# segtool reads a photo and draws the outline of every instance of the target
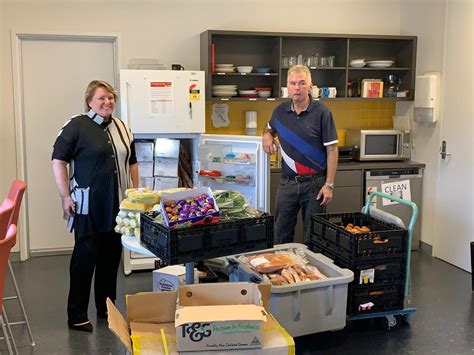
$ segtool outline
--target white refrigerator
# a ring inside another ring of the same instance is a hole
[[[212,190],[225,189],[239,191],[245,196],[250,206],[269,212],[269,173],[270,165],[268,156],[264,153],[260,136],[219,135],[205,134],[205,92],[204,71],[160,71],[138,70],[121,70],[120,75],[121,112],[122,118],[129,126],[134,134],[135,139],[153,140],[157,138],[166,138],[186,140],[191,151],[189,153],[192,158],[193,182],[195,187],[209,186]],[[129,274],[132,270],[150,268],[154,267],[154,259],[124,249],[124,274]]]

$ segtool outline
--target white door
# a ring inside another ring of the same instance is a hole
[[[15,46],[14,59],[16,63],[15,94],[20,103],[16,108],[16,122],[21,128],[17,133],[18,148],[22,153],[18,157],[23,168],[23,174],[28,186],[25,207],[27,217],[26,221],[28,235],[23,238],[20,247],[23,260],[29,256],[28,252],[52,252],[70,249],[74,243],[73,235],[67,232],[65,222],[62,218],[61,202],[55,186],[52,170],[51,155],[54,141],[64,123],[72,116],[84,112],[84,91],[90,81],[96,79],[106,80],[117,88],[117,36],[106,37],[33,35],[17,35],[13,40]]]
[[[439,171],[439,176],[437,194],[437,217],[434,242],[434,255],[467,271],[471,271],[469,244],[474,241],[473,208],[474,161],[473,146],[473,65],[473,2],[468,0],[448,0],[445,42],[445,57],[442,100],[441,131],[441,139],[447,141],[447,152],[452,154],[441,160]]]

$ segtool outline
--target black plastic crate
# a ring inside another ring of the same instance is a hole
[[[393,284],[368,288],[364,288],[349,286],[348,299],[347,314],[351,316],[365,314],[399,310],[403,309],[404,299],[404,284]],[[370,307],[368,303],[374,303]]]
[[[405,283],[406,277],[406,257],[390,258],[385,258],[369,260],[357,261],[351,262],[342,258],[330,250],[316,243],[312,243],[309,249],[315,252],[323,254],[333,260],[336,265],[343,268],[347,268],[354,272],[354,281],[352,281],[350,285],[361,287],[368,287],[384,285],[394,283]]]
[[[141,244],[161,259],[168,265],[172,265],[218,257],[273,247],[274,242],[273,229],[273,216],[265,213],[261,217],[235,220],[201,225],[184,229],[171,229],[153,220],[157,212],[141,213]]]
[[[379,220],[360,212],[353,212],[351,213],[319,214],[313,215],[311,219],[311,227],[310,242],[319,244],[332,251],[342,258],[351,261],[355,261],[380,258],[388,256],[395,257],[405,256],[407,253],[407,243],[408,231],[393,224]],[[349,223],[360,226],[368,226],[372,232],[364,234],[353,234],[343,229]]]

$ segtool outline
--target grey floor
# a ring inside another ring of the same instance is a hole
[[[295,339],[297,354],[474,354],[474,305],[470,274],[448,264],[415,251],[412,258],[412,295],[417,311],[412,318],[410,325],[402,325],[388,332],[382,329],[376,320],[352,322],[342,331],[316,334]],[[28,335],[24,326],[20,325],[14,327],[14,334],[21,354],[125,354],[124,347],[108,329],[106,320],[96,320],[95,311],[91,306],[89,312],[91,321],[95,327],[93,334],[67,330],[65,309],[68,286],[68,270],[69,256],[35,257],[25,262],[13,262],[16,277],[23,296],[32,327],[36,343],[35,347],[30,347]],[[151,290],[151,272],[133,272],[127,277],[120,272],[119,279],[117,307],[123,312],[125,307],[124,295],[138,292]],[[5,307],[11,322],[18,320],[19,310],[16,301],[7,301]],[[11,295],[11,284],[7,279],[5,295]],[[0,354],[6,353],[3,339],[0,343]]]

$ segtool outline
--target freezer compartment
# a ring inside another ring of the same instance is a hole
[[[160,258],[168,265],[182,264],[187,262],[204,260],[212,258],[268,248],[273,246],[273,216],[264,213],[261,217],[226,221],[183,229],[173,230],[153,220],[157,212],[141,213],[141,244]]]
[[[348,285],[353,279],[353,274],[350,270],[340,268],[323,255],[314,253],[307,249],[305,245],[296,243],[276,245],[273,249],[262,250],[258,252],[246,253],[244,255],[278,252],[296,248],[302,250],[310,265],[314,265],[329,278],[278,286],[272,285],[270,299],[270,311],[278,321],[288,332],[293,337],[331,330],[336,330],[344,328],[346,323],[346,312]],[[258,283],[262,282],[262,275],[252,270],[238,260],[236,255],[228,258],[229,262],[229,281],[234,282],[248,281]]]
[[[395,225],[378,220],[361,212],[354,212],[350,213],[320,214],[313,215],[311,219],[311,229],[310,242],[318,244],[332,251],[337,255],[350,262],[373,259],[384,257],[398,257],[405,256],[407,252],[407,245],[408,231]],[[370,232],[362,234],[352,234],[344,229],[348,224],[352,224],[356,226],[364,226],[369,228]]]

